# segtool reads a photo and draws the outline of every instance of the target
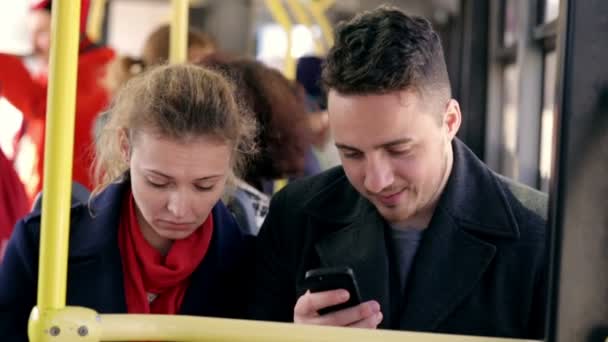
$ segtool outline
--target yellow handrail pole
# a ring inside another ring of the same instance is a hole
[[[324,1],[320,0],[311,0],[310,6],[311,14],[315,19],[320,27],[326,42],[328,48],[333,46],[333,29],[330,22],[327,18],[325,13],[327,9],[333,5],[334,1],[332,0],[328,0]]]
[[[103,23],[103,19],[104,19],[107,0],[91,0],[91,6],[90,6],[86,30],[88,38],[95,43],[99,42],[101,40]]]
[[[47,114],[45,138],[45,152],[41,231],[40,244],[37,307],[33,310],[43,315],[51,311],[65,308],[71,191],[73,145],[74,141],[75,102],[78,58],[80,0],[63,0],[54,2],[52,13],[49,82],[47,97]],[[37,322],[30,320],[30,341],[43,341],[45,333]]]
[[[185,316],[149,315],[123,315],[101,314],[99,321],[102,341],[177,341],[250,342],[316,342],[343,341],[356,342],[371,341],[394,342],[410,341],[431,342],[512,342],[523,340],[481,337],[382,330],[361,329],[306,325],[298,325],[290,323],[282,323]]]
[[[172,0],[171,26],[170,35],[170,49],[169,62],[172,64],[183,63],[187,61],[187,48],[188,20],[189,0]]]
[[[431,342],[519,342],[524,340],[475,336],[453,335],[399,331],[361,329],[255,321],[176,315],[107,314],[99,314],[93,310],[81,307],[66,307],[56,312],[49,329],[55,326],[55,331],[60,332],[55,338],[46,341],[78,342],[121,341],[158,341],[193,342],[197,341],[232,342],[333,342],[343,341],[356,342],[372,341],[393,342],[408,341]]]
[[[297,21],[298,22],[309,28],[312,28],[312,22],[306,12],[306,11],[299,0],[286,0],[293,13]],[[323,55],[324,51],[323,44],[315,37],[313,37],[313,40],[315,48],[315,52],[319,55]]]
[[[266,5],[276,22],[280,24],[283,28],[287,35],[287,48],[285,56],[284,73],[285,77],[291,80],[295,80],[295,61],[291,53],[292,49],[292,39],[291,35],[292,29],[292,24],[288,14],[286,10],[283,6],[281,0],[265,0]]]

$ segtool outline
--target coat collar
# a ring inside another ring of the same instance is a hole
[[[453,142],[454,158],[453,169],[429,226],[426,230],[409,277],[405,301],[399,310],[391,313],[390,289],[389,260],[385,238],[386,224],[372,204],[361,196],[349,183],[341,168],[330,170],[327,178],[335,179],[304,204],[305,211],[317,220],[316,224],[341,227],[322,238],[315,246],[323,266],[347,265],[354,269],[364,300],[374,299],[380,302],[385,317],[380,327],[433,331],[475,286],[494,257],[496,250],[495,246],[477,237],[478,233],[488,236],[519,238],[519,229],[503,190],[493,173],[458,139]]]
[[[453,144],[454,156],[454,163],[450,177],[438,204],[444,210],[453,218],[458,226],[468,231],[474,231],[499,237],[520,238],[520,232],[518,224],[504,189],[496,175],[476,157],[474,153],[459,140],[455,139]]]

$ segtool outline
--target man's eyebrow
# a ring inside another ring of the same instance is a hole
[[[375,149],[390,147],[403,144],[407,144],[412,142],[412,138],[401,138],[403,139],[398,139],[384,143],[374,146],[374,150]],[[335,144],[338,149],[345,149],[347,150],[360,152],[360,150],[354,147],[344,144],[341,143],[337,143]]]
[[[388,143],[383,143],[374,147],[375,148],[392,147],[392,146],[405,144],[412,143],[412,139],[410,138],[401,138],[403,139],[399,139],[387,142]]]
[[[352,151],[361,152],[360,150],[354,147],[346,145],[346,144],[339,143],[335,143],[335,146],[339,149],[344,149]]]

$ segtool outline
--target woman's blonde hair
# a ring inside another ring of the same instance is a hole
[[[94,165],[94,173],[97,186],[92,194],[97,194],[109,184],[121,178],[129,169],[128,163],[121,150],[121,134],[126,134],[131,143],[139,130],[150,129],[164,137],[181,141],[186,141],[204,135],[212,135],[225,140],[233,147],[232,164],[234,173],[240,173],[246,161],[256,150],[254,139],[256,127],[255,121],[250,114],[243,112],[245,107],[239,104],[235,98],[233,85],[217,72],[199,66],[189,65],[171,65],[155,67],[131,79],[117,94],[108,113],[107,122],[100,128],[96,146],[96,159]]]

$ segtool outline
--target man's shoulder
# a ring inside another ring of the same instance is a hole
[[[499,180],[506,188],[516,201],[520,203],[525,208],[531,211],[542,219],[546,221],[548,213],[548,195],[538,190],[524,184],[503,176],[496,174],[496,175]]]
[[[506,200],[519,229],[519,242],[526,244],[545,245],[547,241],[547,232],[548,198],[547,194],[516,181],[497,174],[496,176],[504,191]]]

